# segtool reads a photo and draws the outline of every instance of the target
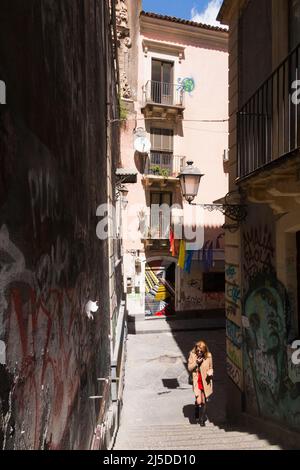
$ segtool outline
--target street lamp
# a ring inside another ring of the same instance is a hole
[[[226,194],[224,204],[194,204],[202,207],[207,210],[212,211],[217,210],[223,213],[224,215],[237,223],[235,226],[224,226],[224,228],[232,228],[237,229],[240,222],[244,221],[247,216],[247,208],[245,204],[241,204],[238,202],[231,204],[229,202],[233,195],[238,195],[239,201],[243,196],[239,188],[237,191],[232,191]],[[198,192],[201,179],[203,175],[198,168],[194,167],[192,161],[188,161],[187,165],[179,175],[178,177],[180,181],[182,194],[185,200],[191,205]]]
[[[197,195],[201,179],[204,176],[197,167],[194,167],[192,161],[187,161],[187,165],[179,175],[178,177],[180,181],[181,189],[183,196],[190,205],[194,199]]]
[[[121,196],[121,200],[122,208],[125,210],[128,204],[128,200],[127,197],[129,192],[126,186],[122,186],[120,190]]]
[[[126,186],[122,184],[118,184],[116,187],[116,199],[119,199],[119,196],[122,206],[122,208],[125,210],[128,204],[127,196],[129,192]]]

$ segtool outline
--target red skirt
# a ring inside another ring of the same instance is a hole
[[[199,390],[205,391],[204,390],[204,388],[202,378],[201,372],[199,370],[198,375],[198,386]]]

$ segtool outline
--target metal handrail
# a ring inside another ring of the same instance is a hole
[[[149,158],[147,160],[145,168],[145,175],[154,175],[166,177],[177,177],[184,167],[186,161],[186,157],[184,156],[175,155],[171,152],[155,151],[151,151]]]
[[[293,83],[300,79],[299,67],[300,61],[300,43],[273,72],[239,110],[238,115],[238,177],[243,178],[273,161],[300,148],[300,105],[297,99],[294,103],[293,97],[296,92]]]
[[[145,98],[145,103],[153,103],[160,104],[168,106],[173,106],[184,107],[184,89],[178,84],[149,80],[146,84],[144,88]]]

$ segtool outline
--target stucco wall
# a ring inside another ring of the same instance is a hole
[[[7,85],[7,107],[0,106],[0,262],[0,338],[6,348],[0,369],[0,446],[9,449],[77,449],[89,448],[101,401],[90,400],[88,396],[102,394],[97,377],[107,377],[109,364],[109,312],[107,244],[96,239],[96,207],[107,199],[106,173],[106,70],[113,65],[106,48],[110,33],[107,4],[98,0],[67,0],[63,2],[43,1],[2,0],[0,16],[0,54],[1,74]],[[99,301],[99,310],[93,321],[87,318],[84,308],[89,299]]]

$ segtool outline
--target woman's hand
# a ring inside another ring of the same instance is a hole
[[[198,357],[197,360],[197,364],[200,365],[202,364],[203,360],[203,358]]]

